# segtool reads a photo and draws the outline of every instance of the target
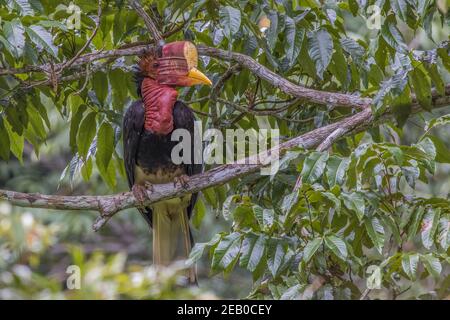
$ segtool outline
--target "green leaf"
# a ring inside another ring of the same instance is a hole
[[[329,159],[327,163],[327,167],[326,172],[327,180],[331,189],[335,185],[343,185],[345,180],[346,172],[348,168],[350,163],[350,159],[338,157],[333,155]]]
[[[46,136],[46,132],[43,121],[40,115],[36,109],[30,106],[26,109],[28,116],[29,122],[31,125],[35,134],[42,140],[45,140]]]
[[[9,6],[19,11],[22,16],[28,16],[26,15],[32,16],[34,15],[34,11],[31,6],[29,1],[27,0],[9,0]]]
[[[449,218],[444,216],[445,217],[442,217],[439,224],[438,239],[440,245],[446,252],[450,246],[450,220]]]
[[[289,213],[294,206],[295,205],[297,204],[299,198],[299,194],[298,190],[297,192],[294,191],[283,198],[283,200],[281,208],[282,209],[284,213]]]
[[[203,254],[206,247],[207,247],[207,243],[196,243],[192,249],[189,256],[188,261],[187,259],[186,263],[188,266],[192,265],[201,258]]]
[[[216,193],[214,188],[207,188],[202,191],[202,193],[205,198],[205,199],[209,205],[211,205],[215,210],[218,206],[218,201]],[[227,218],[227,217],[224,211],[224,217]],[[234,204],[236,203],[230,202],[230,204]],[[232,207],[233,209],[236,207]],[[232,199],[231,197],[230,200]]]
[[[395,221],[394,216],[390,215],[384,215],[379,218],[383,221],[387,228],[392,234],[394,238],[394,240],[398,243],[396,244],[401,244],[402,242],[402,238],[400,234],[400,230],[396,220]]]
[[[308,33],[308,37],[309,49],[308,48],[309,55],[315,63],[317,74],[320,79],[323,79],[323,73],[327,68],[331,60],[333,52],[333,42],[331,37],[329,33],[324,29],[320,29],[320,30]]]
[[[49,119],[48,116],[47,110],[44,104],[45,103],[46,103],[48,97],[46,97],[41,91],[39,95],[40,96],[31,96],[31,100],[34,108],[38,111],[42,119],[45,123],[48,129],[51,129],[51,124]]]
[[[326,247],[330,249],[335,255],[338,258],[344,261],[347,257],[348,254],[346,245],[344,241],[336,236],[332,235],[331,235],[324,238]]]
[[[230,39],[231,40],[235,34],[239,31],[241,23],[241,14],[240,10],[237,9],[230,6],[224,6],[226,7],[221,7],[219,11],[220,22],[222,26],[224,29],[224,35]]]
[[[93,88],[98,99],[101,104],[104,105],[108,92],[108,82],[107,75],[103,72],[100,71],[95,73],[92,78],[92,82]]]
[[[93,162],[91,157],[89,157],[84,163],[80,170],[81,172],[82,177],[85,182],[88,182],[92,174],[93,166]]]
[[[435,161],[441,163],[450,163],[450,151],[445,144],[441,139],[435,136],[428,135],[427,137],[433,142],[436,152],[436,154]]]
[[[241,236],[238,232],[234,232],[222,238],[214,251],[212,259],[212,269],[217,271],[220,270],[226,270],[229,266],[233,265],[235,260],[238,256],[240,251],[241,243]]]
[[[444,67],[448,70],[446,71],[450,72],[450,57],[448,52],[448,48],[444,48],[446,47],[442,48],[438,48],[437,51],[437,52],[439,56],[442,60]]]
[[[436,149],[434,144],[432,140],[428,137],[427,137],[423,139],[418,143],[414,145],[420,148],[420,149],[432,159],[435,159],[437,152],[436,154]]]
[[[266,238],[263,234],[258,236],[253,234],[249,234],[243,239],[242,254],[240,260],[240,266],[245,268],[251,272],[254,272],[257,268],[265,252],[266,244]]]
[[[298,299],[301,293],[302,286],[300,284],[296,284],[285,291],[280,298],[280,300],[294,300]]]
[[[411,222],[408,229],[408,241],[412,241],[415,236],[416,236],[420,223],[425,212],[425,209],[422,207],[418,207],[413,213]]]
[[[77,137],[77,142],[78,152],[81,157],[85,160],[92,142],[95,136],[96,130],[96,112],[90,112],[83,120],[80,125]]]
[[[340,43],[344,51],[345,51],[349,54],[355,62],[360,63],[363,61],[363,58],[365,54],[365,49],[357,42],[354,39],[350,38],[340,38]]]
[[[194,213],[191,219],[193,226],[197,229],[201,228],[200,227],[207,210],[203,200],[200,198],[196,201]]]
[[[311,152],[304,161],[303,167],[301,173],[302,181],[306,183],[312,184],[318,180],[323,174],[328,158],[328,152],[321,153],[323,152]]]
[[[97,133],[97,139],[96,160],[96,165],[105,169],[107,168],[111,159],[114,148],[114,131],[111,125],[107,122],[103,122]]]
[[[409,73],[410,77],[410,80],[419,103],[425,110],[431,111],[432,107],[431,84],[430,78],[420,67],[416,67],[414,70]]]
[[[439,279],[442,271],[442,266],[439,260],[431,254],[425,254],[427,255],[422,255],[421,254],[420,259],[424,265],[429,274],[433,276],[435,279]]]
[[[349,0],[348,2],[350,10],[353,16],[357,16],[358,11],[359,9],[359,5],[357,1],[358,0]]]
[[[4,123],[5,120],[4,120],[2,116],[0,116],[0,157],[6,161],[8,161],[10,156],[10,140],[8,132]]]
[[[188,261],[186,263],[187,265],[191,265],[200,259],[204,252],[206,248],[215,246],[221,239],[221,234],[215,234],[211,240],[209,242],[205,243],[196,243],[190,253]]]
[[[308,244],[304,247],[303,254],[303,260],[306,262],[304,263],[308,263],[322,244],[323,243],[323,239],[321,238],[317,238],[307,243]]]
[[[261,229],[266,230],[272,227],[274,220],[274,216],[275,214],[273,209],[261,208],[260,206],[255,205],[253,208],[254,214],[261,228]]]
[[[450,114],[446,114],[437,118],[435,118],[427,122],[426,123],[424,130],[427,131],[429,131],[434,128],[438,126],[440,126],[450,124]]]
[[[393,10],[398,17],[400,17],[401,20],[405,22],[407,21],[407,12],[408,6],[406,0],[390,0],[390,4],[391,4]]]
[[[233,219],[235,223],[235,228],[236,228],[240,229],[249,227],[253,229],[257,228],[257,223],[256,218],[255,218],[253,209],[249,204],[245,203],[244,203],[236,207],[236,208],[233,213]]]
[[[236,209],[237,205],[237,201],[240,197],[236,195],[232,195],[227,197],[222,206],[222,214],[225,220],[230,220],[235,209]],[[215,198],[215,193],[214,196],[214,200],[209,199],[206,197],[204,191],[203,194],[208,203],[212,204],[211,203],[210,201],[214,201],[214,204],[218,203],[217,202]],[[209,188],[204,190],[209,190],[209,192],[211,192]]]
[[[284,269],[285,266],[288,266],[290,261],[294,254],[287,248],[289,248],[287,244],[276,240],[274,246],[273,243],[269,247],[269,251],[268,256],[267,265],[273,277],[277,277]]]
[[[128,90],[127,86],[124,86],[123,83],[124,80],[129,81],[128,76],[125,72],[117,68],[118,69],[111,70],[108,74],[109,81],[111,85],[111,88],[114,100],[114,109],[122,111],[125,101],[128,96]],[[105,93],[100,93],[106,97]]]
[[[401,53],[406,53],[407,47],[404,41],[403,37],[401,33],[397,27],[397,22],[394,15],[390,15],[392,16],[387,17],[385,21],[381,27],[381,33],[383,38],[387,44],[397,51]]]
[[[279,26],[279,19],[278,14],[276,11],[272,10],[267,14],[267,16],[270,21],[270,26],[268,30],[267,31],[266,36],[269,48],[273,50],[277,41],[280,29]]]
[[[286,27],[285,25],[286,47],[286,58],[290,67],[296,60],[301,50],[301,48],[305,31],[302,29],[297,30],[296,23],[293,19],[286,15],[285,19]]]
[[[113,161],[110,161],[108,167],[106,168],[101,167],[97,166],[98,169],[101,176],[111,189],[115,188],[117,183],[116,178],[116,172],[115,168],[114,163]]]
[[[341,200],[337,197],[331,192],[321,192],[321,195],[325,198],[330,201],[332,205],[335,212],[340,213],[341,209]]]
[[[406,181],[411,188],[414,189],[415,187],[416,180],[418,179],[420,175],[420,171],[419,168],[415,167],[405,166],[406,167],[401,167],[402,173]]]
[[[373,103],[375,106],[379,107],[385,99],[385,97],[389,97],[389,94],[392,93],[399,97],[404,90],[407,83],[407,74],[406,70],[400,70],[391,77],[387,79],[382,82],[380,88],[374,98]]]
[[[189,23],[187,23],[185,29],[187,29],[190,23],[197,15],[201,8],[205,6],[208,2],[207,0],[199,0],[195,1],[189,0],[191,1],[179,1],[179,2],[184,4],[180,7],[178,6],[173,7],[174,12],[179,9],[181,13],[182,12],[187,9],[187,7],[193,3],[193,5],[188,18],[187,20]],[[158,2],[160,3],[164,6],[165,6],[165,2],[163,0],[162,2]],[[160,11],[164,13],[164,10]]]
[[[7,40],[10,45],[7,48],[15,58],[19,58],[22,56],[25,45],[24,27],[18,19],[15,19],[11,21],[5,21],[3,25],[3,32]]]
[[[42,20],[37,23],[37,24],[42,26],[45,28],[56,28],[67,32],[68,30],[67,26],[63,23],[58,21],[50,20]]]
[[[337,46],[334,53],[332,57],[332,62],[329,67],[330,71],[336,78],[341,84],[343,88],[346,88],[348,83],[348,65],[344,55],[341,48]]]
[[[82,105],[77,108],[76,113],[72,113],[72,116],[70,122],[70,126],[69,143],[73,154],[76,152],[77,144],[77,135],[80,123],[83,118],[83,114],[87,108],[86,105]]]
[[[436,209],[429,209],[425,215],[422,221],[421,230],[421,234],[422,242],[425,248],[430,249],[434,242],[434,237],[436,233],[438,227],[440,215],[440,208]]]
[[[6,121],[3,123],[5,127],[8,132],[10,143],[10,147],[11,151],[16,158],[18,159],[21,164],[23,164],[23,158],[24,140],[24,136],[17,133],[13,130],[10,124]]]
[[[402,267],[407,276],[413,281],[416,279],[417,269],[419,258],[420,257],[416,254],[404,254],[402,260]]]
[[[344,201],[344,204],[347,208],[355,213],[360,221],[363,219],[365,211],[365,204],[364,197],[358,192],[354,192],[350,194],[342,193],[342,197]]]
[[[39,50],[45,50],[50,54],[57,58],[58,54],[58,48],[54,45],[53,41],[52,36],[46,29],[39,25],[33,25],[30,27],[25,27],[26,32],[30,38],[32,42],[36,45]]]
[[[377,218],[375,217],[371,217],[373,218],[365,219],[364,224],[365,226],[370,239],[377,251],[381,254],[384,243],[384,229]]]
[[[440,95],[444,96],[445,94],[445,84],[443,79],[438,70],[437,65],[438,64],[431,64],[428,71],[429,71],[429,74],[435,86],[436,90],[439,94]]]

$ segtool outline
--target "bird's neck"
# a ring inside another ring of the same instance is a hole
[[[162,85],[158,83],[153,79],[147,77],[142,81],[141,90],[145,111],[144,129],[156,134],[165,135],[173,131],[173,108],[177,99],[177,91],[172,87],[166,85]]]

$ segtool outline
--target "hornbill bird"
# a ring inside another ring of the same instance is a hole
[[[138,201],[144,203],[146,196],[146,190],[151,189],[152,185],[172,182],[186,186],[188,182],[188,176],[202,172],[202,164],[194,164],[194,114],[183,102],[177,100],[177,92],[175,87],[190,86],[200,84],[211,85],[211,81],[197,69],[198,55],[196,47],[189,41],[178,41],[166,44],[160,44],[155,48],[147,50],[140,58],[136,73],[137,90],[140,100],[133,103],[127,110],[124,116],[123,125],[124,160],[129,186]],[[187,194],[182,197],[161,201],[148,206],[137,207],[153,231],[153,264],[165,266],[176,260],[187,259],[193,244],[193,240],[189,225],[189,220],[196,202],[197,194]],[[171,158],[172,148],[179,142],[171,140],[171,134],[176,129],[187,129],[191,135],[192,149],[190,163],[175,164]],[[196,283],[196,273],[193,266],[185,272],[190,283]]]

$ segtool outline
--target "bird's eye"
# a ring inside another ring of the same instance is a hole
[[[153,67],[155,68],[159,67],[159,63],[155,62],[154,64],[153,62]]]

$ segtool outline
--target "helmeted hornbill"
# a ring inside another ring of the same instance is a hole
[[[178,41],[159,45],[154,49],[150,49],[140,57],[136,74],[137,90],[141,100],[134,102],[126,111],[123,124],[124,160],[129,186],[137,199],[141,202],[145,200],[145,190],[151,188],[152,184],[158,184],[172,182],[186,184],[187,176],[201,172],[203,165],[194,163],[193,158],[194,117],[192,111],[182,102],[177,100],[176,86],[190,86],[198,84],[204,84],[211,85],[211,81],[202,73],[197,70],[198,56],[196,47],[189,41]],[[138,208],[149,225],[153,230],[153,263],[159,265],[167,265],[175,260],[187,258],[193,245],[193,240],[189,225],[189,220],[198,194],[189,194],[179,198],[161,201],[150,206]],[[186,129],[191,133],[192,151],[192,159],[191,163],[174,164],[171,158],[172,148],[179,142],[171,140],[171,133],[178,128]],[[195,268],[187,269],[187,275],[190,282],[196,282]]]

